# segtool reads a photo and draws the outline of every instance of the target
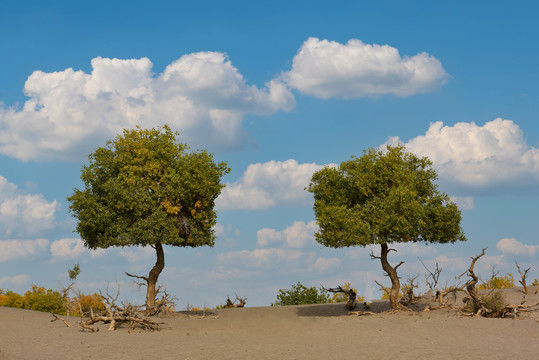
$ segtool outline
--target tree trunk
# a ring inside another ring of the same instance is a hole
[[[156,255],[157,253],[157,259],[155,264],[148,276],[147,283],[147,289],[146,308],[147,310],[153,308],[155,305],[155,300],[157,293],[156,285],[158,278],[160,274],[164,268],[165,264],[164,259],[164,253],[162,245],[159,241],[155,245]]]
[[[400,288],[400,282],[397,273],[396,269],[400,264],[393,268],[389,263],[387,258],[389,251],[387,244],[381,244],[381,254],[380,258],[383,270],[385,271],[391,280],[392,286],[389,294],[390,300],[390,305],[392,309],[396,309],[401,308],[401,306],[398,300],[399,296]]]

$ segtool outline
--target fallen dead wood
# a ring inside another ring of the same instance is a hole
[[[348,295],[348,300],[345,306],[346,310],[354,310],[357,306],[356,300],[357,294],[355,290],[350,287],[349,289],[344,289],[341,285],[336,288],[329,288],[327,289],[322,286],[322,289],[329,292],[336,293],[343,293],[347,295]]]
[[[348,316],[349,315],[363,316],[368,315],[377,315],[373,312],[369,311],[352,311],[354,312],[349,312]]]
[[[52,322],[56,322],[54,321],[60,320],[67,326],[65,327],[70,327],[71,325],[65,321],[66,320],[61,317],[53,313],[52,312],[52,316],[55,318],[50,321]]]
[[[87,329],[96,332],[100,329],[90,326],[96,323],[101,322],[110,324],[108,330],[116,330],[117,326],[123,323],[128,324],[129,332],[138,327],[150,331],[159,330],[159,325],[162,324],[149,318],[143,311],[139,310],[140,306],[135,306],[125,302],[121,307],[115,304],[119,296],[120,287],[118,286],[117,294],[114,297],[109,294],[107,285],[106,295],[104,295],[100,292],[106,307],[105,311],[97,316],[90,307],[90,315],[88,319],[81,318],[80,324],[83,329]],[[82,310],[81,308],[81,314],[84,314]]]
[[[247,298],[241,298],[236,295],[236,298],[233,302],[228,296],[227,299],[226,304],[223,306],[226,308],[242,308],[245,306]],[[238,305],[237,303],[236,305],[236,301],[239,301]]]

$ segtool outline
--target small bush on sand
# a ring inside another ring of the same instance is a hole
[[[46,289],[43,287],[39,287],[36,285],[32,285],[32,290],[26,292],[23,298],[24,304],[24,308],[26,309],[45,312],[49,312],[59,314],[66,314],[65,302],[63,296],[57,291],[50,289]]]
[[[328,303],[331,302],[330,296],[328,292],[322,289],[319,290],[315,287],[307,288],[299,282],[295,285],[292,285],[292,289],[280,289],[278,293],[276,302],[271,304],[273,306],[293,305],[314,304]]]
[[[488,281],[484,282],[477,287],[479,289],[494,289],[511,288],[515,287],[514,278],[512,274],[508,273],[507,275],[503,276],[492,276]]]
[[[23,297],[19,294],[9,290],[5,291],[0,290],[0,306],[18,308],[23,308],[24,304]]]
[[[481,301],[481,304],[476,304],[469,298],[465,298],[466,306],[462,309],[471,313],[476,313],[480,310],[482,305],[487,311],[483,316],[490,317],[500,317],[504,309],[508,304],[502,293],[498,291],[496,291],[480,297]]]
[[[105,305],[103,302],[103,297],[99,294],[95,293],[91,295],[80,294],[76,297],[70,300],[67,306],[69,311],[69,315],[76,316],[80,316],[84,315],[88,316],[90,313],[90,309],[95,313],[101,312],[105,310]],[[80,310],[81,308],[84,314],[81,314]]]

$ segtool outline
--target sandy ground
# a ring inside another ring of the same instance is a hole
[[[388,312],[388,302],[376,301],[372,306],[373,316],[350,316],[342,304],[228,309],[208,312],[203,314],[180,312],[158,319],[166,323],[159,332],[134,331],[129,334],[125,328],[107,332],[108,325],[99,325],[100,331],[96,333],[84,331],[77,325],[80,318],[64,317],[73,326],[67,327],[60,321],[51,322],[52,314],[0,307],[0,359],[260,359],[331,359],[338,358],[373,359],[539,359],[539,309],[524,314],[518,319],[494,319],[465,317],[452,310],[421,311],[428,303],[423,302],[414,307],[413,311]],[[503,291],[510,303],[520,303],[522,296],[515,288]],[[539,295],[527,296],[527,303],[539,302]]]

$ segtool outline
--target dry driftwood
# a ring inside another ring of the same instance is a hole
[[[346,310],[354,310],[357,306],[356,300],[357,294],[355,290],[351,288],[349,289],[343,289],[342,285],[337,287],[338,288],[329,288],[327,289],[322,286],[322,289],[329,292],[336,293],[343,293],[347,295],[348,295],[348,300],[345,306]]]
[[[111,324],[110,325],[108,330],[116,330],[117,325],[124,323],[128,324],[129,331],[134,330],[137,326],[145,330],[151,330],[149,331],[159,330],[160,323],[148,318],[143,311],[141,311],[139,306],[135,306],[125,302],[122,307],[115,304],[119,296],[120,289],[119,285],[116,295],[114,297],[109,294],[107,285],[106,295],[100,293],[106,306],[105,312],[96,316],[90,307],[90,317],[87,319],[81,318],[80,324],[82,328],[91,330],[92,332],[96,332],[100,329],[94,328],[90,325],[100,322]],[[81,310],[81,314],[83,314],[82,309]]]
[[[224,307],[227,308],[242,308],[245,306],[247,298],[241,298],[236,295],[236,298],[233,302],[228,296],[226,303]],[[239,301],[238,305],[237,303],[236,305],[236,301]]]
[[[67,326],[65,327],[70,327],[71,325],[66,322],[66,320],[59,316],[53,313],[52,312],[52,316],[55,318],[51,320],[51,322],[58,321],[56,320],[60,320]]]

